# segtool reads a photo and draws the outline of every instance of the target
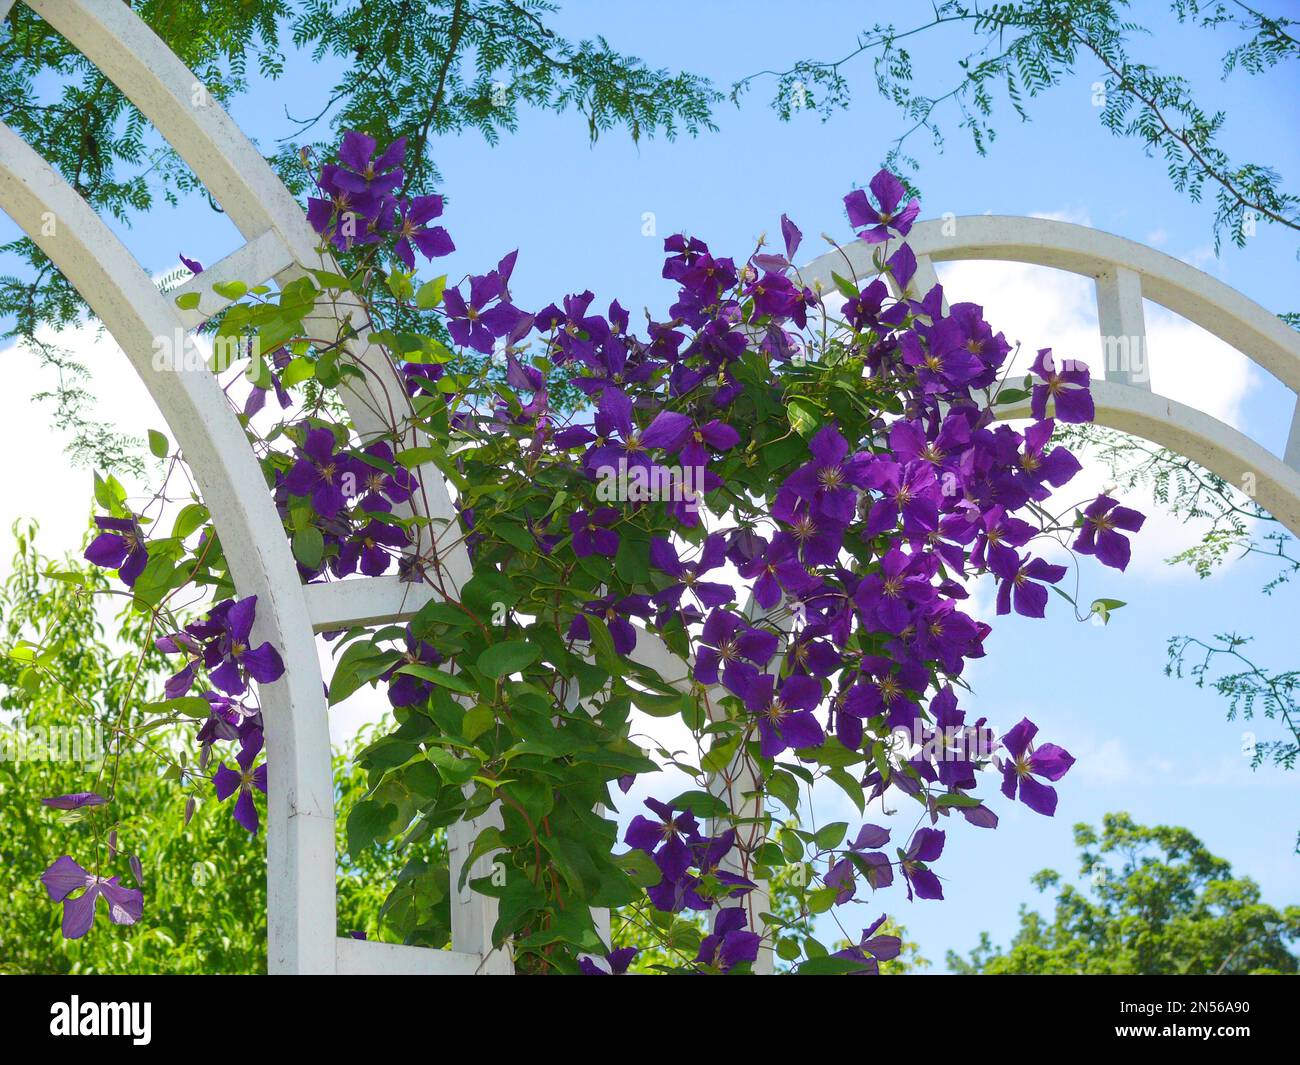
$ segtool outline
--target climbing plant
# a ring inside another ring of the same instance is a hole
[[[1118,600],[1083,601],[1060,585],[1080,555],[1122,571],[1143,516],[1111,499],[1056,500],[1080,466],[1052,429],[1092,419],[1088,370],[1041,349],[1024,379],[1010,380],[1011,348],[973,304],[944,305],[941,289],[912,292],[917,260],[904,241],[920,207],[885,170],[844,199],[851,230],[874,247],[875,276],[836,275],[829,292],[808,285],[794,266],[802,234],[783,216],[780,244],[727,259],[693,236],[668,237],[663,275],[677,287],[669,316],[637,331],[617,301],[599,314],[588,291],[530,313],[512,300],[513,252],[485,273],[454,281],[416,271],[453,251],[438,195],[404,196],[410,148],[352,132],[317,172],[308,216],[331,260],[278,289],[225,281],[210,361],[159,351],[159,371],[216,373],[262,467],[304,582],[393,574],[435,592],[409,623],[332,632],[331,704],[368,685],[385,689],[395,724],[359,754],[367,793],[346,812],[346,844],[355,857],[381,846],[409,855],[384,908],[404,942],[445,946],[452,878],[439,830],[466,820],[480,826],[463,869],[488,856],[491,871],[469,885],[499,902],[493,936],[523,972],[623,972],[636,948],[603,942],[591,908],[612,908],[657,944],[656,967],[675,971],[748,972],[766,947],[801,973],[875,972],[901,949],[878,920],[834,951],[819,922],[854,898],[942,899],[941,861],[949,828],[993,829],[999,819],[980,780],[1049,817],[1073,758],[1025,719],[1004,729],[966,717],[965,663],[982,655],[990,627],[963,608],[973,578],[996,582],[996,612],[1042,617],[1053,589],[1079,621],[1108,617]],[[186,804],[214,796],[253,835],[267,781],[258,690],[284,674],[277,648],[255,638],[259,603],[235,590],[219,534],[164,433],[149,434],[168,475],[152,499],[134,504],[110,475],[97,479],[98,531],[85,556],[128,586],[147,646],[175,664],[160,692],[124,691],[103,771],[90,789],[47,800],[85,813],[42,879],[70,938],[91,930],[99,896],[118,925],[148,920],[129,841],[117,827],[116,761],[160,727],[190,719],[198,752],[174,776]],[[385,432],[359,435],[339,399],[371,393],[361,351],[379,352],[403,375],[408,403],[387,413]],[[840,788],[864,820],[817,824],[809,807],[815,785]],[[915,808],[908,831],[873,824],[867,806],[888,795]],[[1022,430],[997,422],[997,406],[1028,400],[1034,417]],[[653,794],[620,832],[616,815],[638,781]],[[689,729],[690,744],[670,746],[652,720],[672,719]],[[552,382],[565,380],[583,401],[557,410],[550,401]],[[467,551],[473,573],[458,585],[447,566],[452,551]],[[58,650],[20,642],[8,654],[36,662]],[[763,902],[771,879],[787,893],[778,908]],[[447,482],[455,514],[441,516],[439,479]],[[177,302],[211,312],[193,292]]]

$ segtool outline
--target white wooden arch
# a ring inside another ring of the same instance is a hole
[[[247,240],[243,247],[183,286],[200,294],[200,312],[182,311],[156,288],[138,262],[66,182],[11,130],[0,124],[0,205],[61,269],[120,344],[160,407],[197,478],[227,551],[239,595],[259,595],[258,634],[280,647],[287,667],[284,679],[263,688],[270,779],[268,810],[268,962],[271,972],[432,974],[510,971],[510,958],[490,945],[495,903],[467,891],[452,904],[452,949],[440,951],[336,937],[334,812],[327,714],[313,632],[409,619],[437,591],[386,577],[302,586],[276,511],[242,430],[210,373],[154,369],[154,338],[194,329],[223,305],[211,288],[217,280],[290,281],[305,264],[319,263],[316,238],[295,201],[246,137],[163,42],[120,0],[29,0],[29,5],[110,78],[183,157]],[[1300,348],[1293,333],[1257,305],[1198,271],[1142,246],[1082,227],[1026,219],[981,216],[956,220],[960,241],[945,237],[943,222],[920,223],[909,239],[920,260],[915,287],[928,290],[935,260],[997,257],[1054,266],[1097,277],[1103,335],[1142,335],[1141,296],[1160,302],[1233,344],[1293,389],[1300,388]],[[1258,473],[1258,500],[1295,531],[1300,524],[1300,435],[1293,428],[1287,466],[1249,438],[1195,411],[1114,379],[1095,383],[1099,421],[1172,447],[1236,483],[1245,469]],[[353,351],[366,371],[366,384],[346,396],[349,414],[362,436],[383,433],[409,403],[397,369],[363,338]],[[442,476],[432,467],[420,470],[422,512],[447,523],[453,538],[439,554],[447,590],[455,591],[470,573],[468,556],[455,537],[454,511]],[[642,631],[633,658],[684,684],[689,669],[656,638]],[[449,829],[453,885],[479,826],[470,824]],[[831,271],[845,272],[837,252],[815,261],[803,274],[829,285]],[[870,248],[857,242],[844,249],[858,275],[871,274]],[[726,798],[742,812],[753,782],[741,774]],[[761,891],[747,903],[755,919],[766,903]],[[330,317],[347,316],[345,306],[329,308]]]
[[[1146,346],[1143,299],[1151,300],[1191,321],[1237,349],[1295,393],[1300,392],[1300,335],[1263,307],[1218,280],[1166,254],[1103,231],[1060,221],[1021,217],[980,215],[923,221],[914,226],[906,240],[917,257],[917,270],[908,291],[923,296],[938,280],[933,263],[962,260],[1005,260],[1050,267],[1094,278],[1096,285],[1100,339],[1126,338],[1126,350]],[[1196,409],[1153,392],[1149,375],[1132,374],[1130,366],[1107,366],[1105,379],[1092,379],[1097,423],[1152,441],[1189,458],[1240,488],[1247,473],[1255,476],[1255,500],[1294,533],[1300,536],[1300,402],[1296,406],[1284,454],[1280,457],[1249,436]],[[826,253],[801,271],[805,280],[833,292],[832,274],[853,270],[859,278],[876,274],[871,255],[877,246],[857,240],[840,251]],[[998,410],[1007,419],[1028,416],[1028,403]]]

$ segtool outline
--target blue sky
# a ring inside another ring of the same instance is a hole
[[[1053,820],[996,800],[1003,826],[991,834],[956,824],[936,870],[945,878],[946,901],[909,904],[893,889],[861,915],[891,911],[939,966],[946,949],[968,950],[984,929],[1003,943],[1014,929],[1019,902],[1039,903],[1027,878],[1043,866],[1074,872],[1070,825],[1124,809],[1142,822],[1184,824],[1261,886],[1276,905],[1300,900],[1300,860],[1292,852],[1300,822],[1300,775],[1250,769],[1240,751],[1243,724],[1224,721],[1224,708],[1213,694],[1163,676],[1165,640],[1176,633],[1251,632],[1262,664],[1293,666],[1295,591],[1260,596],[1269,567],[1248,559],[1205,581],[1160,561],[1195,538],[1195,531],[1153,519],[1127,574],[1085,569],[1085,598],[1106,594],[1129,602],[1105,628],[1076,624],[1053,604],[1048,621],[998,620],[983,661],[974,664],[969,709],[1007,727],[1026,714],[1078,757]],[[745,256],[760,233],[776,234],[784,211],[804,229],[806,258],[819,253],[818,232],[849,238],[840,199],[852,186],[865,184],[904,121],[874,95],[867,64],[848,68],[854,87],[854,106],[825,124],[809,113],[779,123],[760,84],[741,109],[719,105],[717,134],[636,145],[615,132],[589,148],[580,116],[523,113],[519,132],[492,148],[472,134],[434,146],[448,201],[446,222],[458,245],[450,273],[484,269],[514,247],[521,251],[513,285],[518,303],[535,308],[589,286],[602,306],[616,296],[626,307],[663,312],[673,293],[659,277],[663,236],[684,228],[725,252]],[[1160,161],[1100,128],[1089,88],[1100,74],[1085,62],[1073,80],[1030,104],[1033,122],[1024,125],[1000,102],[997,140],[982,159],[945,113],[949,136],[942,155],[916,140],[923,217],[984,213],[1061,216],[1156,246],[1217,276],[1273,311],[1298,309],[1296,240],[1263,226],[1242,251],[1228,246],[1214,259],[1207,208],[1173,192]],[[726,89],[735,77],[801,57],[842,55],[874,16],[832,4],[566,3],[554,26],[572,38],[595,32],[653,64],[693,69]],[[1300,95],[1294,73],[1219,80],[1219,55],[1230,44],[1165,20],[1162,5],[1140,5],[1159,31],[1132,50],[1154,65],[1188,74],[1207,106],[1227,111],[1224,147],[1237,156],[1270,163],[1286,176],[1300,174]],[[1196,329],[1148,306],[1154,388],[1205,407],[1279,451],[1290,416],[1290,400],[1277,383]],[[1091,357],[1096,342],[1089,281],[1031,268],[964,264],[940,269],[951,299],[984,302],[994,326],[1026,344]],[[211,263],[237,246],[231,226],[193,199],[142,221],[123,236],[148,269],[158,274],[176,265],[178,251]],[[5,538],[10,514],[37,512],[57,543],[75,541],[86,508],[49,486],[71,482],[89,502],[89,474],[66,471],[57,434],[45,427],[40,453],[17,475],[31,483],[3,507]],[[330,83],[322,71],[298,59],[290,77],[236,103],[233,115],[267,152],[288,130],[283,114],[313,112]],[[955,76],[951,56],[968,38],[956,32],[922,39],[914,56],[919,84],[945,91]],[[109,418],[139,395],[110,372],[101,380]],[[23,396],[0,397],[0,417],[40,425]],[[928,4],[890,4],[899,26],[926,20]],[[654,214],[655,237],[643,236],[647,212]],[[1273,733],[1266,721],[1253,727],[1262,738]]]

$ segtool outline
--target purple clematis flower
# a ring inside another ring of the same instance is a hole
[[[906,193],[903,183],[889,171],[882,169],[870,181],[870,188],[879,205],[879,209],[872,207],[864,190],[856,189],[843,198],[850,223],[856,229],[860,229],[858,236],[868,243],[881,243],[890,239],[890,228],[901,235],[906,235],[919,214],[920,206],[916,199],[912,199],[899,211],[899,205]]]
[[[239,739],[255,730],[261,731],[263,726],[260,709],[246,705],[241,701],[209,689],[201,695],[210,705],[209,716],[198,731],[196,738],[200,744],[209,745],[219,740],[231,741]]]
[[[819,633],[811,629],[806,630],[790,644],[786,657],[787,668],[790,672],[803,673],[816,677],[828,677],[837,672],[843,665],[843,660],[828,641],[815,638]]]
[[[377,145],[375,139],[359,131],[346,131],[343,136],[339,151],[340,168],[336,179],[339,186],[352,192],[386,195],[396,189],[403,180],[402,164],[405,156],[406,137],[399,138],[386,147],[382,153],[375,155]]]
[[[835,564],[843,546],[846,525],[814,512],[810,503],[800,501],[794,508],[788,520],[791,535],[799,547],[800,560],[808,567]]]
[[[326,519],[334,519],[347,503],[345,488],[361,483],[370,469],[344,453],[336,453],[337,440],[331,430],[322,427],[307,429],[302,447],[298,450],[299,458],[285,478],[285,485],[290,495],[310,497],[316,513]]]
[[[595,421],[598,435],[595,444],[586,454],[585,462],[588,469],[596,471],[615,471],[624,468],[629,471],[638,466],[648,469],[651,464],[639,429],[634,422],[632,400],[621,390],[609,386],[602,395]]]
[[[228,600],[214,609],[210,617],[223,607],[217,619],[219,635],[205,648],[205,663],[208,667],[210,679],[215,687],[229,695],[240,696],[246,689],[249,676],[260,683],[272,683],[284,674],[284,665],[279,653],[268,641],[255,648],[250,645],[251,629],[254,623],[257,597],[252,596],[236,602]]]
[[[435,666],[443,661],[443,656],[430,644],[417,638],[408,623],[405,634],[405,649],[400,660],[381,675],[380,679],[389,682],[388,697],[391,705],[398,707],[412,706],[423,702],[431,693],[433,686],[431,682],[407,673],[399,673],[398,670],[407,665],[420,665]]]
[[[894,546],[881,559],[879,572],[868,573],[858,585],[853,597],[854,603],[874,629],[899,634],[913,624],[915,616],[937,598],[938,592],[931,582],[935,574],[935,556],[921,553],[910,556]]]
[[[630,654],[637,644],[636,628],[628,618],[634,616],[647,619],[652,613],[649,596],[635,595],[620,597],[611,594],[584,604],[583,612],[575,616],[568,630],[568,638],[586,641],[591,639],[588,615],[602,620],[609,630],[616,652],[623,655]]]
[[[1046,419],[1030,425],[1024,432],[1024,448],[1019,460],[1018,477],[1029,485],[1028,497],[1042,501],[1049,493],[1043,486],[1045,482],[1055,487],[1061,487],[1073,478],[1082,468],[1080,462],[1067,448],[1060,446],[1047,450],[1054,427],[1054,419]]]
[[[686,415],[670,411],[661,411],[646,429],[641,438],[642,446],[662,448],[669,453],[679,452],[682,465],[701,469],[707,465],[711,451],[720,452],[729,450],[739,442],[739,432],[721,420],[715,419],[699,424]]]
[[[418,250],[428,260],[447,255],[455,250],[455,246],[444,226],[428,226],[429,221],[441,216],[443,209],[443,197],[436,195],[426,195],[398,201],[388,201],[380,223],[382,229],[396,234],[395,253],[409,271],[415,267],[414,250]]]
[[[309,197],[307,216],[309,224],[332,245],[340,250],[347,250],[352,247],[372,243],[379,237],[374,227],[384,204],[384,195],[377,190],[356,188],[362,181],[343,167],[331,164],[324,166],[317,184],[321,195]]]
[[[920,708],[911,692],[922,692],[928,685],[928,672],[921,663],[914,661],[895,662],[880,656],[863,657],[857,679],[845,694],[838,720],[840,740],[854,749],[861,743],[861,721],[886,713],[886,722],[890,728],[910,728],[920,715]]]
[[[69,856],[64,855],[51,864],[40,878],[51,900],[63,903],[62,933],[65,939],[79,939],[88,932],[94,920],[97,899],[102,896],[108,905],[109,919],[117,925],[134,925],[143,914],[143,893],[139,890],[121,887],[118,877],[104,878],[90,873]],[[73,893],[84,888],[83,892],[75,898],[71,897]]]
[[[932,330],[928,339],[928,346],[923,346],[920,336],[914,332],[905,333],[900,339],[899,347],[905,364],[915,368],[922,393],[952,393],[970,384],[983,371],[983,363],[966,348],[958,326],[950,319],[946,319]]]
[[[588,290],[564,297],[562,310],[553,303],[537,313],[537,324],[539,331],[553,333],[553,359],[557,365],[576,360],[593,367],[600,367],[599,354],[611,334],[609,323],[601,316],[587,313],[595,295]]]
[[[469,299],[465,298],[458,288],[448,288],[444,293],[443,302],[448,330],[455,343],[485,354],[490,354],[497,339],[508,335],[526,315],[509,303],[505,280],[498,271],[492,271],[485,275],[471,276]]]
[[[358,459],[357,470],[366,470],[359,480],[358,491],[363,493],[359,505],[362,510],[369,511],[391,512],[393,505],[408,502],[420,484],[409,470],[396,464],[392,447],[385,441],[376,441],[367,446]]]
[[[742,963],[753,963],[757,958],[761,938],[756,932],[746,931],[748,920],[744,906],[727,906],[719,909],[715,916],[713,932],[702,939],[695,962],[714,967],[725,973]]]
[[[644,803],[659,819],[652,820],[644,815],[636,815],[628,826],[624,839],[629,846],[642,850],[654,858],[666,881],[678,881],[685,875],[693,860],[691,846],[700,840],[697,821],[689,809],[676,811],[668,805],[648,797]]]
[[[343,537],[338,556],[332,561],[331,567],[337,576],[345,576],[358,570],[366,576],[379,576],[388,570],[396,554],[409,544],[409,535],[401,526],[378,520],[370,520],[363,526]]]
[[[1043,420],[1047,415],[1046,409],[1049,398],[1055,400],[1054,413],[1059,421],[1069,423],[1091,422],[1095,416],[1094,402],[1090,390],[1090,371],[1085,364],[1069,361],[1058,367],[1050,348],[1040,349],[1031,369],[1044,382],[1033,386],[1031,401],[1031,413],[1036,420]]]
[[[1085,510],[1081,532],[1074,542],[1073,548],[1083,554],[1095,555],[1102,564],[1121,570],[1125,569],[1130,559],[1132,543],[1119,531],[1138,532],[1144,523],[1146,516],[1135,510],[1119,505],[1116,500],[1103,494],[1098,496]]]
[[[1014,597],[1014,608],[1016,613],[1026,617],[1044,618],[1048,597],[1048,591],[1045,582],[1055,584],[1065,576],[1068,567],[1061,565],[1054,565],[1035,557],[1001,580],[997,596],[997,613],[1002,616],[1011,612]]]
[[[1053,744],[1044,744],[1036,748],[1031,744],[1038,730],[1037,726],[1026,718],[1013,727],[1000,741],[1011,758],[1002,760],[1001,769],[1003,777],[1002,792],[1009,800],[1018,797],[1034,811],[1047,816],[1054,816],[1058,798],[1055,789],[1034,779],[1035,775],[1054,782],[1062,778],[1076,761],[1065,749]]]
[[[202,273],[204,268],[201,262],[188,258],[183,254],[178,254],[179,260],[192,274],[197,275]]]
[[[95,524],[101,531],[86,549],[83,557],[93,564],[108,569],[117,569],[121,580],[129,587],[133,586],[148,562],[148,554],[142,530],[134,518],[95,517]]]
[[[701,635],[701,644],[695,656],[694,678],[704,684],[717,684],[721,674],[721,683],[733,693],[742,697],[758,678],[759,668],[765,666],[776,652],[778,638],[772,633],[749,626],[738,614],[724,610],[714,610],[705,622]]]
[[[246,738],[236,758],[238,771],[228,768],[221,762],[212,779],[218,801],[225,801],[238,792],[233,811],[233,819],[250,833],[256,836],[259,826],[259,818],[253,796],[254,787],[265,794],[267,790],[267,770],[265,762],[253,769],[253,763],[262,746],[262,734],[258,732]]]
[[[1015,549],[1029,542],[1039,530],[1026,521],[1007,515],[1003,506],[993,506],[985,512],[976,531],[974,546],[970,554],[970,563],[977,567],[985,567],[1003,579],[1012,577],[1020,567],[1020,559]]]
[[[851,975],[879,975],[879,962],[891,960],[901,954],[902,942],[900,937],[891,935],[876,935],[878,930],[886,920],[887,916],[883,915],[863,932],[858,945],[836,952],[831,956],[858,962],[862,965],[862,969]]]
[[[775,677],[769,674],[761,674],[748,684],[742,696],[747,709],[759,717],[760,753],[767,758],[774,758],[785,750],[820,746],[826,740],[821,726],[812,712],[823,699],[822,682],[808,675],[794,674],[785,679],[777,690]]]
[[[938,878],[924,863],[931,863],[941,856],[945,842],[945,833],[941,830],[921,828],[916,833],[906,852],[899,849],[900,866],[908,887],[909,902],[915,896],[919,898],[943,900],[942,885]]]
[[[808,443],[813,460],[791,474],[780,487],[772,510],[773,516],[788,523],[793,522],[796,500],[808,502],[815,513],[842,525],[853,521],[857,502],[856,489],[866,487],[870,458],[866,453],[850,456],[848,443],[833,424],[828,424],[818,431]]]
[[[821,585],[821,580],[808,572],[798,559],[798,543],[792,534],[783,530],[778,532],[760,554],[738,565],[739,576],[756,581],[751,589],[756,603],[764,610],[770,610],[782,599],[782,591],[797,599],[809,594]]]
[[[700,878],[712,877],[726,888],[725,897],[736,898],[754,889],[754,883],[737,873],[722,868],[722,863],[735,847],[737,834],[735,828],[729,829],[714,837],[703,837],[691,844]]]
[[[585,510],[580,510],[569,516],[568,522],[572,535],[572,543],[575,555],[582,558],[597,554],[612,558],[617,554],[620,541],[619,534],[607,527],[616,524],[622,517],[620,510],[610,507],[601,507],[590,513]]]
[[[683,593],[689,589],[704,608],[718,608],[735,599],[735,590],[730,585],[700,580],[701,575],[723,564],[726,553],[726,538],[721,532],[707,536],[696,561],[689,563],[682,562],[675,548],[669,540],[658,537],[651,539],[650,560],[652,566],[674,578],[675,582],[653,595],[654,602],[662,609],[675,610],[679,606]]]
[[[938,527],[938,505],[942,497],[940,486],[932,466],[928,461],[897,463],[884,458],[873,463],[868,479],[868,485],[882,494],[872,505],[862,534],[867,540],[894,529],[901,514],[904,536],[923,538]]]
[[[632,961],[641,950],[636,947],[624,947],[615,949],[605,956],[604,962],[607,967],[603,967],[592,957],[586,956],[579,958],[579,970],[582,975],[621,975],[625,974]]]
[[[63,810],[72,810],[107,804],[109,800],[96,792],[82,792],[41,799],[41,803],[48,807]]]
[[[755,276],[755,271],[751,268],[746,272],[752,280],[743,293],[754,302],[750,321],[755,321],[765,316],[780,319],[792,317],[797,309],[802,310],[798,303],[800,293],[790,279],[779,273],[768,271],[760,276]]]

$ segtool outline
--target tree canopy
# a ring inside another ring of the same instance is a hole
[[[1090,885],[1085,890],[1063,881],[1059,873],[1045,869],[1032,879],[1040,891],[1056,890],[1054,914],[1050,919],[1022,905],[1019,930],[1007,948],[994,947],[987,932],[968,959],[948,953],[948,967],[961,974],[1145,974],[1198,975],[1296,973],[1300,967],[1294,944],[1300,936],[1300,905],[1277,908],[1262,901],[1259,886],[1250,878],[1234,877],[1229,862],[1214,855],[1186,828],[1138,825],[1127,813],[1106,814],[1100,833],[1086,823],[1074,826],[1075,843],[1080,852],[1080,877]]]

